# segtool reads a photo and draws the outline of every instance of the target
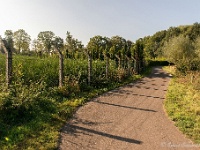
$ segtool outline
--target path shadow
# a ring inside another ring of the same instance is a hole
[[[73,124],[81,124],[89,126],[94,126],[102,124],[109,124],[113,122],[95,122],[91,121],[76,117],[75,115],[73,119]]]
[[[97,101],[93,101],[99,103],[99,104],[103,104],[113,106],[124,108],[131,109],[144,111],[153,112],[157,112],[157,111],[149,109],[140,108],[127,106],[117,105],[119,104],[113,104],[105,102]]]
[[[164,100],[165,98],[164,97],[154,96],[141,94],[132,94],[134,95],[143,96],[148,98],[152,98]]]
[[[163,90],[163,89],[155,88],[155,86],[156,85],[158,85],[159,86],[157,82],[157,84],[153,83],[150,85],[153,85],[154,87],[148,87],[144,85],[148,82],[157,81],[153,78],[162,78],[164,79],[161,84],[160,86],[162,87],[167,86],[163,83],[168,82],[169,79],[172,78],[169,74],[162,71],[162,67],[155,67],[152,69],[152,73],[146,77],[145,78],[149,80],[145,81],[147,80],[144,80],[144,78],[129,84],[116,89],[111,91],[104,94],[102,95],[107,96],[112,96],[110,95],[117,96],[121,96],[125,94],[129,95],[132,94],[130,91],[126,90],[123,89],[126,88],[135,88],[133,87],[143,90],[143,89],[146,90],[154,90],[158,91],[159,90],[166,91],[166,89]],[[147,97],[158,98],[160,97],[148,96],[147,94]],[[163,99],[165,98],[161,98],[159,99]],[[143,94],[142,96],[144,96]]]
[[[161,71],[162,70],[162,66],[155,66],[157,67],[153,67],[152,70],[151,74],[146,77],[151,78],[161,78],[166,79],[167,78],[171,78],[170,74],[165,72]]]
[[[131,92],[133,91],[119,89],[117,90],[108,92],[102,95],[103,96],[107,96],[105,97],[110,96],[116,96],[131,95],[138,96],[150,98],[161,99],[162,100],[166,98],[162,97],[156,96],[151,95],[139,94]],[[152,89],[158,91],[156,90],[161,90],[157,88],[152,88]],[[167,90],[166,89],[162,89],[162,91],[166,92]],[[147,87],[143,88],[146,89],[150,89]],[[126,86],[129,87],[129,85]]]
[[[110,134],[104,132],[98,131],[91,129],[90,129],[76,125],[68,124],[64,127],[64,130],[63,128],[64,133],[74,135],[77,133],[81,133],[86,132],[88,134],[94,134],[102,136],[113,139],[118,140],[124,142],[126,142],[134,144],[142,144],[142,141],[137,140],[129,138],[119,136]]]

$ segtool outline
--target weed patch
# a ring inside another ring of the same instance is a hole
[[[197,143],[200,143],[200,117],[199,113],[200,107],[200,91],[194,88],[194,84],[190,82],[192,80],[186,76],[180,76],[172,79],[168,89],[166,101],[165,99],[165,108],[170,118],[174,121],[176,126],[185,134],[190,138]]]

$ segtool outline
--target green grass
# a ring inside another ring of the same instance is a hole
[[[0,55],[0,98],[0,149],[6,150],[39,149],[57,149],[60,130],[66,122],[72,115],[78,107],[82,105],[92,98],[107,91],[128,83],[142,77],[141,75],[136,75],[128,77],[122,73],[127,73],[123,71],[119,74],[115,64],[111,61],[110,75],[109,80],[105,80],[105,62],[101,61],[94,61],[93,66],[95,71],[92,86],[87,86],[87,60],[74,60],[68,59],[64,61],[65,67],[64,73],[66,77],[65,81],[64,88],[57,88],[58,84],[58,58],[54,57],[38,59],[37,57],[29,56],[25,56],[13,55],[13,68],[14,76],[12,85],[10,91],[6,91],[4,86],[5,68],[5,56]]]
[[[47,96],[42,100],[40,96],[37,103],[33,105],[33,109],[26,110],[32,113],[24,117],[21,121],[21,119],[15,120],[21,116],[12,116],[19,112],[12,110],[13,111],[9,116],[11,120],[6,123],[2,123],[0,129],[1,134],[0,143],[1,149],[41,149],[56,149],[58,145],[59,133],[60,130],[66,122],[72,115],[76,110],[76,108],[82,105],[92,98],[105,92],[125,84],[126,83],[113,83],[110,87],[106,87],[101,89],[95,89],[89,92],[85,92],[81,93],[79,97],[69,98],[64,99],[60,102],[57,100]],[[140,78],[140,75],[125,81],[127,83],[136,79]]]
[[[177,76],[172,79],[169,86],[167,94],[167,97],[164,104],[165,106],[166,111],[171,119],[173,121],[174,121],[176,126],[185,134],[196,143],[200,144],[200,91],[195,89],[194,88],[194,84],[191,84],[190,79],[187,75],[186,77],[181,76]],[[173,68],[172,70],[171,68],[172,72],[174,72]]]

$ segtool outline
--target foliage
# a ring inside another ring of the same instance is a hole
[[[24,31],[26,30],[20,29],[16,31],[15,31],[13,35],[14,45],[16,52],[18,53],[22,52],[21,53],[27,52],[31,49],[29,47],[31,39],[29,34],[28,36],[28,34]]]
[[[55,102],[52,98],[48,97],[48,93],[45,92],[46,87],[45,83],[41,81],[35,82],[30,81],[28,85],[25,84],[23,78],[24,74],[22,72],[22,67],[20,64],[14,71],[14,80],[10,90],[6,92],[6,90],[1,87],[0,96],[0,136],[0,145],[2,149],[20,149],[18,148],[25,149],[30,148],[29,141],[30,140],[38,137],[39,133],[44,129],[44,125],[52,119],[51,114],[55,114],[57,109]],[[32,149],[36,143],[32,143]],[[26,143],[25,145],[21,145],[20,143]],[[48,142],[52,142],[50,138]],[[45,142],[43,146],[46,146]],[[45,138],[48,139],[48,137]],[[37,139],[40,140],[42,139]]]
[[[5,45],[6,51],[1,44],[0,46],[2,46],[0,47],[4,49],[3,51],[1,52],[6,53],[9,51],[10,52],[14,51],[14,47],[13,49],[14,45],[13,36],[13,32],[10,30],[6,30],[5,33],[5,38],[1,40],[3,41],[0,42],[3,42],[4,47]],[[1,35],[0,37],[1,39]]]
[[[38,51],[50,53],[51,51],[53,38],[55,34],[51,31],[44,31],[39,33],[37,38],[38,44],[38,49],[39,49]]]
[[[200,91],[195,89],[193,88],[195,88],[193,84],[191,84],[190,79],[192,78],[184,77],[173,78],[168,89],[166,101],[165,99],[165,108],[170,118],[174,121],[176,126],[178,126],[181,131],[196,142],[196,143],[200,143],[200,98],[199,100],[200,95]],[[199,78],[199,75],[195,77]]]
[[[66,35],[66,40],[65,47],[66,51],[65,53],[67,54],[65,54],[67,58],[75,59],[76,57],[76,59],[81,58],[85,58],[84,56],[84,52],[82,42],[77,39],[73,38],[73,36],[69,33],[71,32],[67,32]]]
[[[4,85],[4,74],[5,70],[1,68],[0,89],[0,145],[1,149],[55,149],[56,147],[60,129],[66,121],[72,114],[76,108],[84,103],[89,99],[101,93],[114,88],[122,84],[127,78],[125,69],[118,73],[118,69],[116,66],[115,61],[110,61],[110,73],[108,81],[105,77],[105,61],[95,60],[93,66],[94,73],[92,83],[89,87],[87,84],[87,60],[79,60],[65,59],[65,71],[64,69],[65,79],[64,86],[61,88],[57,88],[58,84],[58,59],[55,55],[54,57],[39,58],[35,56],[26,56],[14,55],[14,62],[13,66],[14,70],[13,83],[9,91],[7,93]],[[5,67],[2,62],[5,62],[5,57],[0,54],[0,66]],[[131,81],[135,79],[135,76],[128,80]]]
[[[167,59],[174,63],[179,70],[185,73],[186,77],[193,85],[189,84],[185,85],[179,84],[169,90],[168,99],[165,104],[171,117],[175,121],[179,120],[177,124],[185,132],[199,142],[199,97],[199,81],[198,72],[194,75],[190,70],[199,70],[200,50],[200,41],[197,34],[199,31],[200,24],[196,23],[191,26],[170,27],[168,30],[160,31],[151,36],[146,37],[139,39],[134,43],[119,36],[107,37],[93,36],[85,49],[80,40],[75,39],[68,31],[65,42],[51,31],[40,32],[32,47],[35,51],[29,52],[32,56],[13,55],[13,66],[14,70],[13,83],[8,92],[4,87],[5,73],[5,57],[0,54],[0,147],[3,149],[55,149],[57,145],[57,141],[60,129],[67,119],[72,116],[77,107],[85,103],[88,99],[108,90],[142,77],[141,76],[134,73],[140,73],[142,69],[148,65],[160,65],[163,63],[167,63],[165,59],[161,61],[157,59],[165,55]],[[58,87],[58,57],[55,51],[56,47],[67,57],[64,60],[64,74],[65,78],[63,87]],[[91,85],[88,85],[88,62],[86,53],[93,57]],[[9,39],[6,46],[11,46],[14,44],[12,40],[14,35],[11,30],[7,30],[5,34],[5,39]],[[29,36],[23,31],[24,35],[27,39],[26,48],[18,48],[20,52],[27,48]],[[23,40],[19,38],[19,41],[23,43]],[[180,91],[174,93],[174,89]],[[20,30],[13,33],[23,32]],[[149,67],[145,70],[149,72]]]
[[[165,55],[168,60],[173,63],[176,64],[177,68],[180,72],[185,73],[190,70],[194,70],[197,69],[198,60],[197,57],[194,47],[193,43],[192,43],[188,37],[178,36],[180,37],[177,37],[170,39],[168,43],[167,42],[164,49],[165,51]]]
[[[166,40],[165,38],[167,33],[169,33],[166,30],[157,32],[152,36],[150,36],[144,37],[144,43],[145,47],[144,45],[145,56],[149,59],[156,59],[157,57],[161,57],[163,53],[162,50],[162,46],[163,48],[164,43]]]
[[[126,51],[127,50],[126,47],[126,41],[123,37],[117,36],[113,36],[110,41],[111,41],[112,46],[110,50],[111,59],[113,57],[117,57],[117,58],[120,62],[121,58],[123,60],[125,59]],[[120,64],[119,62],[119,67],[121,67]]]
[[[103,50],[106,49],[106,43],[107,45],[105,38],[104,38],[101,36],[95,36],[89,39],[91,40],[89,41],[87,47],[88,51],[87,53],[92,56],[93,59],[96,59],[103,60]]]

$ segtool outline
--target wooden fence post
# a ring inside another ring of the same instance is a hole
[[[63,87],[64,75],[64,69],[63,56],[62,51],[61,53],[60,49],[57,49],[59,53],[59,87]]]
[[[114,56],[118,59],[118,69],[122,68],[121,63],[121,58],[117,55]]]
[[[106,63],[106,69],[105,67],[106,71],[106,79],[110,78],[109,77],[109,69],[110,67],[109,58],[106,53],[105,55],[104,53],[104,60]]]
[[[92,56],[91,58],[90,54],[88,54],[88,85],[91,85],[92,71]]]
[[[126,63],[128,68],[128,76],[132,75],[131,74],[131,60],[127,55],[126,57],[126,61],[127,59]]]
[[[109,67],[110,69],[109,64],[109,57],[106,56],[106,79],[110,78],[109,77]]]
[[[0,42],[1,46],[6,54],[6,83],[8,90],[12,81],[12,48],[10,44],[9,46],[9,44],[6,40],[2,40],[1,36],[0,38]]]

